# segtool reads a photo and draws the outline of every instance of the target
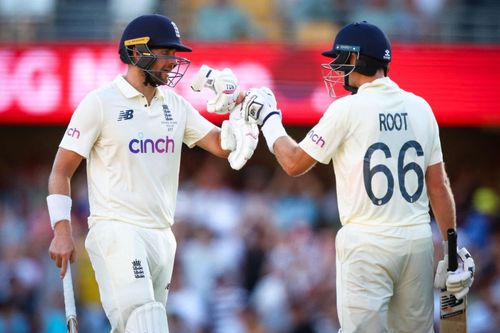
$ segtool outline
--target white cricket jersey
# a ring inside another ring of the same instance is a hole
[[[332,159],[335,172],[339,212],[342,224],[355,223],[359,224],[401,226],[430,223],[428,198],[425,182],[426,167],[442,161],[442,154],[438,126],[430,106],[425,100],[413,94],[400,89],[396,83],[386,77],[362,85],[356,94],[340,98],[331,104],[319,122],[300,143],[300,147],[315,160],[327,165]]]
[[[176,203],[182,143],[192,147],[215,126],[201,116],[185,99],[171,91],[158,89],[149,107],[146,98],[126,81],[122,76],[118,76],[113,82],[88,94],[80,103],[73,115],[59,147],[73,151],[87,159],[87,174],[90,210],[89,225],[102,221],[121,221],[144,227],[155,228],[164,228],[173,224]]]

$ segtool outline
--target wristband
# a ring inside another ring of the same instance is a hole
[[[52,230],[55,226],[59,221],[66,220],[71,222],[71,211],[72,201],[70,197],[66,195],[58,194],[54,194],[47,196],[47,201],[48,211],[50,219]]]
[[[262,125],[261,129],[264,136],[267,144],[270,151],[274,154],[274,150],[273,147],[275,142],[278,138],[284,136],[288,136],[285,129],[278,114],[278,116],[272,116],[266,119],[266,122]]]

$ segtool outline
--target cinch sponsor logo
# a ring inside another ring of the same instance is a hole
[[[308,136],[311,140],[322,148],[324,148],[323,147],[325,143],[324,139],[319,135],[313,132],[315,131],[311,130],[308,134]]]
[[[167,136],[165,138],[153,139],[133,139],[130,141],[128,146],[130,151],[135,154],[160,153],[174,153],[175,144],[174,140]]]
[[[79,139],[80,135],[80,131],[75,128],[68,128],[66,132],[66,136],[67,135],[74,138]]]

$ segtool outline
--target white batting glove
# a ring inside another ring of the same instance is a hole
[[[457,271],[448,271],[448,250],[447,241],[443,242],[444,254],[445,254],[443,260],[439,261],[437,266],[434,284],[435,288],[446,289],[452,293],[457,299],[461,299],[467,295],[474,280],[475,266],[474,261],[470,254],[466,248],[462,248],[457,251],[458,256],[460,259]]]
[[[221,148],[224,150],[234,151],[236,148],[236,138],[233,132],[233,130],[230,124],[229,120],[225,120],[222,122],[221,129]]]
[[[247,122],[240,114],[237,109],[230,114],[229,120],[225,120],[222,124],[221,129],[221,148],[225,150],[231,150],[228,160],[231,167],[235,170],[241,169],[252,156],[258,144],[259,130],[257,124]]]
[[[461,299],[467,295],[472,284],[474,280],[475,269],[475,265],[474,261],[472,257],[466,248],[460,248],[457,253],[461,261],[457,270],[453,272],[448,272],[448,276],[446,282],[446,286],[447,290],[454,294],[457,299]]]
[[[247,91],[245,98],[242,104],[242,113],[247,121],[253,121],[262,126],[269,118],[273,116],[281,118],[281,112],[277,106],[277,102],[273,93],[269,88],[265,87],[259,88],[252,88]]]
[[[439,261],[437,267],[434,282],[434,286],[435,288],[444,289],[446,288],[446,280],[448,276],[448,244],[447,240],[442,242],[444,256],[442,260]]]
[[[269,88],[265,87],[260,88],[252,88],[247,91],[245,99],[242,104],[240,112],[245,119],[250,122],[254,122],[261,126],[262,131],[269,149],[274,154],[274,144],[277,139],[282,136],[288,136],[282,124],[281,113],[277,106],[277,102],[273,93]]]
[[[223,114],[230,113],[236,104],[236,100],[239,94],[237,80],[231,69],[227,68],[221,71],[213,69],[206,65],[202,65],[191,83],[191,88],[195,91],[199,92],[204,88],[210,88],[217,96],[207,101],[207,111],[212,113]]]

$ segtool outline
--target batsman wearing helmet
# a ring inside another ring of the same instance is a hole
[[[244,115],[260,125],[268,146],[285,172],[293,177],[309,171],[317,162],[327,164],[333,162],[342,227],[336,237],[337,301],[341,332],[433,332],[433,244],[430,224],[429,201],[444,240],[449,228],[456,229],[454,200],[444,167],[437,123],[430,106],[424,99],[402,89],[387,76],[392,58],[391,44],[385,34],[377,27],[366,22],[348,24],[338,32],[331,49],[322,54],[334,60],[323,65],[325,82],[330,96],[335,96],[335,88],[339,83],[352,94],[333,101],[320,120],[299,144],[288,136],[281,122],[281,113],[272,92],[268,88],[250,89],[242,106]],[[474,263],[467,250],[461,248],[463,263],[457,274],[447,274],[444,260],[437,272],[436,287],[445,285],[458,299],[466,295],[473,281]]]
[[[170,90],[159,89],[159,86],[174,87],[183,76],[190,62],[177,54],[192,51],[181,40],[179,30],[173,21],[163,15],[143,15],[131,21],[125,29],[119,44],[120,59],[128,65],[127,74],[117,76],[112,82],[89,93],[81,102],[74,113],[58,149],[49,179],[47,203],[54,236],[49,249],[50,256],[61,269],[61,277],[66,273],[68,261],[74,261],[75,254],[71,228],[71,178],[82,160],[86,158],[90,214],[88,219],[89,231],[85,242],[98,284],[103,307],[112,327],[111,332],[144,333],[157,333],[168,332],[165,307],[174,261],[176,242],[171,229],[174,219],[182,144],[192,147],[196,145],[219,157],[233,156],[231,166],[236,169],[241,168],[257,146],[258,128],[245,122],[235,121],[223,132],[200,115],[188,101]],[[226,69],[214,78],[213,91],[226,95],[218,108],[233,108],[237,98],[235,76]],[[224,150],[220,143],[223,135],[223,147],[231,146],[236,151]],[[234,145],[235,137],[240,137],[237,150]]]

